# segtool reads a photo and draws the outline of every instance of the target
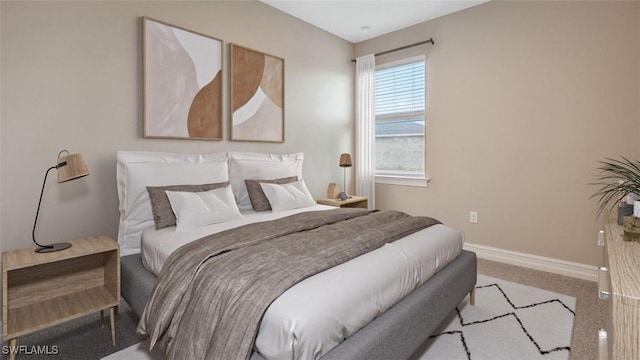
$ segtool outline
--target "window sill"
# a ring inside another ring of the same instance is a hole
[[[428,187],[428,183],[430,180],[430,178],[420,178],[410,177],[394,176],[390,176],[376,175],[375,180],[376,184],[384,184],[404,186],[423,187]]]

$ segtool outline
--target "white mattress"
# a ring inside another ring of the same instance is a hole
[[[417,232],[343,264],[310,277],[290,288],[271,304],[264,315],[256,341],[255,350],[267,359],[316,359],[329,351],[403,298],[458,256],[462,250],[463,233],[445,225],[436,225]],[[158,276],[164,262],[173,251],[182,245],[206,235],[249,223],[274,219],[305,211],[336,209],[318,204],[317,206],[278,213],[266,212],[245,212],[245,219],[186,231],[175,232],[175,227],[160,230],[150,229],[144,231],[142,237],[142,259],[147,268]]]

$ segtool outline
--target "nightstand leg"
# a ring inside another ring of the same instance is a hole
[[[115,314],[114,307],[110,308],[110,317],[111,333],[112,345],[114,346],[116,345],[115,334]]]
[[[104,328],[104,310],[100,310],[100,319],[101,327]]]
[[[469,302],[471,306],[475,305],[475,288],[474,288],[470,291],[469,296]]]
[[[15,349],[16,351],[17,338],[14,338],[9,340],[9,360],[15,360]]]

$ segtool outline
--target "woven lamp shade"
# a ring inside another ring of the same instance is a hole
[[[61,183],[65,182],[89,175],[88,167],[84,161],[81,154],[77,153],[58,157],[58,182]],[[60,165],[65,162],[66,162],[66,165]]]
[[[351,167],[352,165],[351,158],[350,154],[346,153],[344,153],[340,155],[340,159],[339,166],[342,167]]]

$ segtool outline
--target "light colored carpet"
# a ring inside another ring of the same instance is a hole
[[[487,276],[479,275],[476,287],[475,306],[469,305],[468,298],[463,301],[445,324],[423,346],[414,356],[415,360],[465,359],[472,360],[548,359],[565,360],[569,358],[572,329],[574,321],[576,298]]]

